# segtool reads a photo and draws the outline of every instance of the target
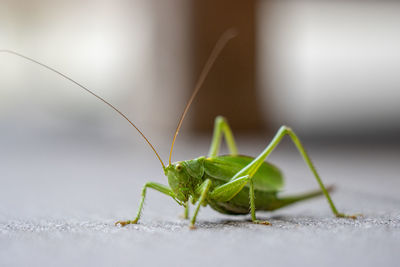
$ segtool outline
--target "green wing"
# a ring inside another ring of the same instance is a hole
[[[206,158],[204,162],[205,169],[205,173],[212,178],[226,182],[230,180],[235,174],[251,162],[254,158],[246,156],[232,156],[226,155],[210,158]],[[265,191],[279,191],[283,186],[283,180],[282,175],[279,169],[275,166],[269,163],[264,162],[261,166],[257,172],[254,177],[254,185],[256,190]]]

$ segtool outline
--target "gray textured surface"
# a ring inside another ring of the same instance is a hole
[[[249,216],[234,217],[221,215],[208,208],[200,210],[198,229],[191,231],[187,228],[187,223],[178,217],[182,210],[175,202],[150,190],[141,224],[122,228],[112,226],[116,219],[130,219],[136,211],[142,184],[146,181],[166,182],[154,157],[146,148],[136,145],[131,148],[110,148],[103,144],[94,146],[78,144],[59,145],[55,141],[52,145],[2,144],[1,162],[0,215],[0,266],[112,266],[130,265],[211,266],[398,266],[400,259],[400,185],[399,172],[400,154],[397,148],[381,148],[361,147],[343,150],[344,147],[327,146],[310,146],[309,150],[326,184],[335,184],[337,188],[333,198],[339,209],[349,213],[361,212],[365,215],[357,221],[333,218],[323,197],[271,213],[258,213],[259,217],[271,220],[272,226],[254,225],[248,222]],[[274,153],[270,160],[279,165],[286,176],[287,191],[291,193],[316,188],[316,183],[293,147],[286,143]],[[184,142],[177,149],[177,159],[190,158],[207,151],[207,141],[201,142]],[[258,139],[243,147],[244,140],[239,140],[239,146],[245,154],[257,154],[267,141]]]

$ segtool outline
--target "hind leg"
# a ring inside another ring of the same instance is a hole
[[[328,191],[325,187],[315,167],[296,134],[294,133],[292,129],[286,126],[282,126],[277,133],[271,142],[260,155],[245,167],[237,173],[235,175],[232,179],[233,180],[239,177],[246,175],[253,177],[254,175],[270,153],[273,151],[280,142],[284,136],[288,135],[291,139],[297,148],[306,163],[314,175],[314,176],[329,204],[331,209],[335,216],[345,218],[350,218],[354,219],[358,216],[354,215],[347,215],[339,212],[333,202]],[[254,194],[254,190],[250,186],[250,194]]]
[[[210,193],[208,197],[213,200],[219,202],[226,202],[230,200],[234,197],[243,189],[246,184],[250,185],[249,195],[250,207],[251,218],[253,223],[269,225],[271,224],[267,221],[261,221],[256,219],[255,208],[255,198],[253,180],[249,175],[244,175],[246,176],[239,177],[224,184],[216,187]]]
[[[214,130],[211,144],[208,156],[212,158],[212,157],[216,157],[218,155],[221,142],[223,136],[221,135],[224,135],[231,156],[232,155],[237,155],[238,151],[236,145],[233,135],[232,131],[229,126],[229,125],[224,117],[220,116],[218,116],[215,120]]]

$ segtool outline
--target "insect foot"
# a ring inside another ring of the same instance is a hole
[[[117,221],[115,224],[116,227],[118,224],[122,226],[123,227],[129,224],[136,224],[137,222],[137,220],[130,220],[126,221]]]
[[[267,221],[255,220],[254,219],[253,223],[258,224],[269,225],[273,225],[271,223]]]
[[[353,219],[353,220],[357,219],[357,218],[362,216],[362,214],[358,214],[348,215],[342,213],[338,213],[337,215],[336,213],[336,217],[341,218],[346,218]]]
[[[191,223],[190,225],[189,223],[189,229],[192,230],[196,229],[196,226],[195,225]]]

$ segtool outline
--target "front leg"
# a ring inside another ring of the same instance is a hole
[[[143,186],[142,191],[142,197],[140,202],[138,211],[135,219],[133,220],[122,221],[118,221],[114,224],[116,225],[121,224],[119,225],[124,226],[128,224],[136,224],[140,218],[144,203],[147,189],[148,187],[156,190],[162,193],[170,196],[176,200],[175,195],[172,190],[168,187],[164,185],[152,182],[148,182]]]
[[[185,202],[184,205],[184,213],[180,216],[184,219],[188,219],[189,217],[189,200]]]
[[[207,196],[209,190],[212,184],[211,180],[207,179],[201,184],[197,191],[200,195],[196,208],[192,217],[190,221],[190,226],[189,224],[190,229],[194,229],[196,227],[194,226],[196,219],[197,215],[199,211],[201,205],[205,203],[204,202]]]

